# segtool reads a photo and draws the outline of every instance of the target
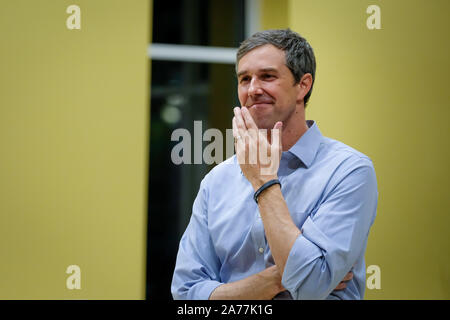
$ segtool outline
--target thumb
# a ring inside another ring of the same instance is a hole
[[[281,121],[277,121],[279,122],[276,122],[273,129],[282,129],[282,127],[283,123]]]
[[[278,130],[278,133],[279,145],[282,146],[282,131],[283,123],[280,121],[279,121],[275,123],[273,130]],[[273,140],[272,143],[274,142]]]

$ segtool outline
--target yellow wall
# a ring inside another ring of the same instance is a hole
[[[379,203],[377,217],[371,231],[366,256],[366,265],[378,265],[381,269],[381,289],[366,290],[365,299],[450,299],[450,239],[447,232],[450,225],[449,168],[449,145],[450,91],[448,87],[450,41],[448,37],[450,2],[446,0],[421,1],[417,0],[382,1],[378,0],[323,0],[319,1],[289,0],[285,25],[305,36],[314,48],[317,60],[317,79],[307,112],[307,119],[316,119],[324,135],[340,140],[370,156],[374,162],[379,186]],[[379,5],[381,12],[381,30],[369,30],[366,25],[368,5]]]
[[[289,17],[288,10],[289,0],[260,0],[260,4],[261,9],[260,14],[260,18],[261,26],[265,29],[280,29],[289,27]]]
[[[145,297],[146,195],[149,119],[148,101],[149,89],[149,61],[145,54],[150,38],[151,2],[144,0],[125,2],[121,0],[35,1],[2,1],[0,13],[1,48],[0,53],[0,262],[0,299],[141,299]],[[66,26],[66,7],[75,3],[81,7],[81,30],[68,30]],[[81,269],[81,290],[66,289],[66,267],[77,264]]]

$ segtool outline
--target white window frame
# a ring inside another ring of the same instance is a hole
[[[232,48],[208,46],[178,45],[180,44],[151,43],[148,47],[147,52],[147,56],[152,60],[188,62],[210,63],[229,64],[235,64],[237,48]],[[245,29],[246,37],[248,37],[261,29],[260,22],[260,0],[245,0]]]

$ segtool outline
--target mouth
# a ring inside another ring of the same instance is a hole
[[[269,106],[273,104],[273,102],[271,101],[259,101],[252,104],[253,105],[248,106],[249,110],[251,108],[260,108]]]

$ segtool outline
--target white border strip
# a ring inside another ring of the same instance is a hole
[[[260,0],[245,0],[245,28],[246,38],[250,37],[250,36],[259,31],[261,31],[261,4]]]
[[[233,48],[217,47],[182,45],[157,43],[153,43],[149,45],[147,52],[148,57],[153,60],[178,61],[189,62],[212,63],[235,64],[237,49]]]

